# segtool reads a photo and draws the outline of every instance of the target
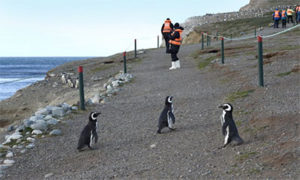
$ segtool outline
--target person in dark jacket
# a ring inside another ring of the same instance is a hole
[[[170,19],[168,18],[167,18],[162,26],[161,31],[162,35],[165,40],[166,49],[166,53],[170,53],[169,44],[169,39],[171,34],[173,30],[173,25]]]
[[[177,54],[179,51],[180,46],[182,42],[182,37],[181,35],[184,29],[184,28],[179,25],[179,23],[175,23],[174,28],[175,29],[173,33],[171,34],[169,43],[171,44],[171,52],[172,66],[168,69],[171,70],[175,69],[180,68],[180,61],[178,57],[177,58]]]

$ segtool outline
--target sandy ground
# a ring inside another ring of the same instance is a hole
[[[200,52],[201,45],[186,45],[181,48],[179,55],[182,65],[181,69],[169,72],[170,60],[170,55],[165,54],[163,49],[147,50],[145,54],[138,56],[142,60],[130,65],[129,73],[133,74],[135,78],[130,84],[125,85],[117,95],[109,98],[105,104],[96,105],[91,107],[85,112],[76,113],[66,117],[59,127],[64,131],[62,136],[41,139],[36,143],[36,147],[23,155],[18,155],[14,158],[17,163],[6,171],[4,179],[43,179],[46,174],[54,173],[49,179],[137,179],[141,178],[160,179],[227,179],[238,178],[259,179],[263,178],[286,179],[296,179],[299,175],[299,132],[300,86],[299,67],[300,29],[265,41],[265,87],[258,87],[256,48],[257,42],[254,40],[225,43],[226,52],[225,66],[220,63],[219,52],[209,53]],[[218,149],[223,143],[219,118],[222,112],[217,107],[220,103],[231,102],[234,107],[234,117],[241,136],[245,140],[245,144],[238,146],[230,146],[224,149]],[[90,111],[98,111],[103,112],[99,118],[99,142],[96,150],[77,153],[76,147],[80,132],[87,122],[87,117]],[[156,134],[158,117],[164,105],[164,98],[168,95],[173,95],[176,120],[176,131],[170,132],[166,128],[160,136]],[[202,69],[197,69],[198,63],[212,56],[212,63]],[[107,75],[121,67],[120,65],[106,69]],[[99,85],[104,82],[90,82],[89,86]],[[212,49],[219,49],[219,43],[214,43]],[[274,29],[268,29],[266,33],[272,33]],[[287,72],[291,72],[286,75],[278,75]],[[285,42],[284,46],[279,42]]]

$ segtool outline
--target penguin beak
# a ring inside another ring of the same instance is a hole
[[[219,105],[221,106],[218,106],[218,108],[223,108],[223,105]]]
[[[101,112],[93,114],[96,116],[96,117],[102,113],[99,113]]]

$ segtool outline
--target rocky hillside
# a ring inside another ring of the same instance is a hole
[[[272,11],[276,8],[285,8],[288,6],[294,6],[299,2],[295,0],[280,1],[276,0],[251,0],[249,4],[243,7],[237,12],[233,12],[213,14],[207,14],[203,16],[196,16],[188,18],[182,25],[185,29],[183,33],[184,38],[190,35],[193,35],[189,38],[185,39],[183,43],[185,44],[192,43],[198,43],[200,38],[198,32],[194,30],[202,26],[206,26],[215,23],[221,23],[225,24],[230,21],[232,22],[237,20],[248,19],[247,21],[256,21],[260,18],[266,18],[270,20],[270,15]],[[266,26],[265,22],[264,24],[256,25],[257,27],[262,26]],[[193,36],[198,33],[197,37]]]
[[[283,0],[285,1],[279,0],[250,0],[249,4],[241,8],[240,11],[245,11],[254,10],[260,8],[264,8],[264,9],[276,6],[282,6],[295,5],[299,4],[299,1],[297,0]]]

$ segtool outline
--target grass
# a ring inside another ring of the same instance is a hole
[[[244,91],[240,91],[232,93],[226,97],[226,101],[233,102],[238,99],[240,98],[244,98],[248,96],[250,96],[248,95],[256,90],[252,89],[249,89],[251,90]]]
[[[198,63],[198,67],[199,69],[203,69],[207,66],[214,60],[218,57],[216,56],[211,56],[203,60],[200,60]]]
[[[242,154],[241,154],[236,157],[236,160],[240,161],[244,161],[256,155],[258,153],[256,152],[247,152]]]
[[[290,71],[288,72],[280,73],[275,76],[282,77],[287,76],[291,74],[293,72]]]
[[[236,126],[239,127],[241,126],[242,122],[241,120],[236,120],[238,121],[235,121]]]
[[[249,174],[258,174],[262,171],[261,170],[257,168],[253,168],[249,170]]]
[[[94,73],[108,69],[114,66],[112,65],[114,64],[101,64],[101,65],[90,70],[91,73]]]

